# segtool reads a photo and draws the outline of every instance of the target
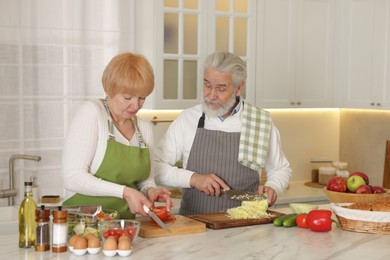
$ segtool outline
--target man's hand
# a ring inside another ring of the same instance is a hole
[[[267,193],[268,201],[269,206],[271,206],[275,203],[277,199],[277,195],[276,191],[272,188],[268,186],[259,186],[258,189],[258,193],[261,194]]]
[[[195,188],[203,192],[207,195],[214,196],[220,196],[221,192],[221,190],[228,190],[230,189],[228,185],[219,177],[216,174],[212,173],[205,174],[201,174],[193,173],[190,180],[190,185]]]

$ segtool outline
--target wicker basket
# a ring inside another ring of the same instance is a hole
[[[349,205],[352,203],[343,203],[337,204],[331,203],[330,207],[336,216],[342,230],[344,230],[357,232],[379,234],[390,234],[390,212],[377,212],[343,208],[343,206]]]

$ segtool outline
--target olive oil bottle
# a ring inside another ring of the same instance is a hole
[[[25,182],[25,187],[24,198],[19,208],[19,248],[29,248],[35,246],[36,232],[35,212],[37,207],[36,203],[33,199],[32,194],[32,182]]]

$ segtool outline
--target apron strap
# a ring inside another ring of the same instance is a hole
[[[115,140],[115,136],[113,134],[113,120],[112,120],[108,105],[107,97],[108,99],[107,95],[104,100],[104,106],[106,111],[108,115],[107,124],[108,122],[109,139],[111,140]]]
[[[104,106],[106,111],[108,115],[108,121],[107,119],[108,125],[109,135],[109,139],[114,140],[116,140],[114,135],[113,134],[113,122],[110,111],[109,110],[107,98],[109,97],[105,96],[107,97],[104,100]],[[131,118],[133,125],[135,129],[136,138],[137,138],[139,145],[140,148],[145,148],[147,147],[144,141],[137,125],[134,119],[135,118]]]
[[[135,132],[139,145],[140,148],[145,148],[147,147],[144,141],[143,140],[142,136],[136,123],[134,119],[135,118],[131,118],[132,121],[135,129]]]
[[[200,118],[198,122],[198,128],[204,128],[205,120],[205,113],[202,113],[202,116]]]

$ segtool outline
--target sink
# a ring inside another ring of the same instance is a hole
[[[0,225],[1,235],[10,234],[17,234],[18,232],[18,214],[19,206],[9,206],[7,207],[0,207]]]

